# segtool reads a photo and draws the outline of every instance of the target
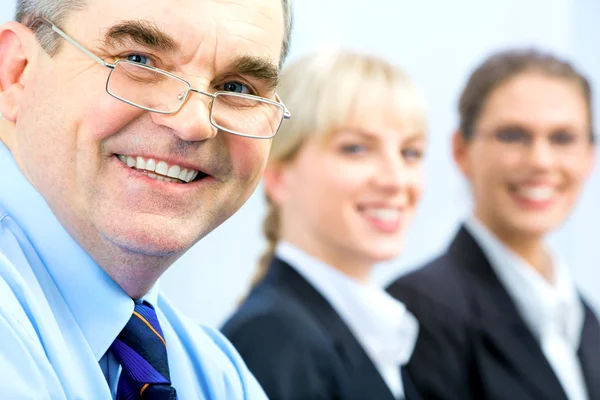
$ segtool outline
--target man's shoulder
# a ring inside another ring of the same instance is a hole
[[[34,318],[36,306],[31,297],[29,288],[15,267],[4,254],[0,253],[0,325],[2,325],[2,330],[13,332],[15,338],[18,338],[22,345],[29,347],[32,352],[44,352],[35,327],[37,323]],[[1,347],[4,341],[0,341]]]
[[[165,317],[181,345],[184,349],[190,365],[194,366],[196,374],[202,375],[208,384],[215,393],[220,393],[228,398],[246,398],[248,394],[253,394],[254,398],[262,399],[263,394],[262,390],[247,368],[241,357],[227,338],[216,329],[202,324],[180,313],[162,294],[159,298],[159,305],[160,311]]]
[[[5,357],[0,357],[0,369],[3,375],[0,381],[0,390],[3,398],[54,398],[65,398],[63,390],[47,360],[45,350],[37,335],[31,316],[27,311],[27,305],[22,303],[20,288],[15,287],[15,280],[6,279],[4,275],[8,269],[13,268],[10,261],[0,252],[0,339],[0,353]]]
[[[20,317],[25,314],[25,307],[28,301],[27,294],[28,288],[24,279],[14,264],[8,259],[6,255],[0,252],[0,314],[18,316]]]
[[[28,259],[35,254],[26,254],[22,247],[26,239],[19,227],[4,211],[0,206],[0,312],[16,315],[26,314],[29,320],[31,318],[33,305],[35,298],[32,291],[36,284],[36,279]]]
[[[16,261],[25,261],[18,236],[21,232],[19,227],[16,223],[0,205],[0,256],[3,256],[3,259],[0,259],[0,265],[6,267],[9,263],[14,265]]]
[[[44,299],[40,300],[41,290],[29,263],[29,257],[34,257],[33,253],[26,255],[22,248],[25,239],[16,222],[3,213],[0,217],[0,338],[0,353],[5,354],[5,361],[0,356],[0,368],[5,376],[0,381],[0,392],[7,398],[48,398],[49,394],[53,398],[65,398],[63,389],[47,357],[47,350],[40,336],[41,332],[47,332],[49,327],[48,322],[52,323],[53,314],[45,311]],[[0,214],[4,211],[0,208]]]
[[[15,267],[1,251],[0,253],[0,315],[9,314],[17,314],[18,310],[22,309],[21,305],[13,289],[13,285],[21,286],[17,274],[14,273]]]
[[[206,357],[220,356],[226,348],[226,344],[222,343],[220,335],[217,331],[202,324],[183,314],[161,293],[158,298],[158,306],[159,312],[169,325],[173,332],[188,350],[195,350],[195,348],[202,348],[201,356]]]

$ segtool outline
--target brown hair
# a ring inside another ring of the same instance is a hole
[[[525,50],[510,50],[497,53],[490,56],[471,74],[462,92],[459,103],[460,131],[463,138],[467,140],[472,138],[479,117],[488,99],[494,90],[509,79],[526,72],[538,72],[553,77],[563,78],[572,82],[580,87],[584,96],[588,109],[590,134],[593,140],[592,101],[591,87],[585,76],[574,68],[570,63],[551,54],[532,49]]]
[[[389,104],[395,115],[414,123],[415,128],[426,131],[425,108],[420,93],[412,82],[401,69],[382,58],[345,50],[329,50],[307,55],[293,62],[283,71],[278,92],[292,113],[292,118],[285,122],[273,142],[269,159],[269,165],[291,163],[307,140],[315,137],[325,143],[332,135],[344,126],[352,114],[366,105],[374,103]],[[269,198],[267,193],[268,210],[263,225],[263,231],[268,243],[267,250],[260,260],[259,267],[253,281],[254,285],[264,276],[273,257],[276,245],[280,238],[280,215],[278,207]]]

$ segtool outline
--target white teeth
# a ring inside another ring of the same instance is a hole
[[[135,157],[131,156],[117,155],[118,159],[129,167],[134,168],[151,178],[170,183],[179,183],[182,181],[188,183],[195,179],[198,175],[199,171],[191,170],[175,165],[169,166],[165,161],[156,161],[153,159],[146,160],[140,156]]]
[[[550,187],[519,187],[518,190],[519,195],[529,200],[534,201],[548,201],[553,197],[554,193],[554,189]]]
[[[136,169],[143,170],[147,169],[146,168],[146,163],[144,159],[143,158],[138,156],[136,162]]]
[[[179,166],[171,166],[168,171],[167,176],[174,178],[178,178],[181,170]]]
[[[167,163],[162,161],[161,161],[157,164],[155,172],[158,174],[165,176],[167,175],[169,168]]]
[[[389,209],[379,208],[377,209],[373,208],[371,209],[365,209],[364,212],[369,215],[379,220],[384,221],[394,221],[400,218],[400,211],[396,209]]]
[[[183,169],[180,173],[178,177],[178,179],[183,180],[181,181],[186,181],[186,176],[187,178],[188,171],[187,169]]]
[[[146,163],[146,167],[144,168],[148,171],[155,171],[156,169],[156,163],[154,159],[149,159]]]
[[[186,179],[184,179],[184,181],[189,182],[193,181],[192,180],[193,174],[194,176],[194,172],[195,171],[192,170],[188,171],[188,173],[186,177]]]

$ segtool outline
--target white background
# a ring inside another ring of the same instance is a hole
[[[315,48],[337,46],[350,47],[382,55],[399,64],[416,80],[427,96],[430,116],[430,144],[427,162],[428,185],[417,217],[407,238],[405,250],[399,259],[377,270],[377,279],[384,282],[412,268],[442,251],[448,243],[461,220],[470,210],[469,191],[452,162],[450,151],[450,135],[457,125],[456,105],[459,92],[472,68],[492,51],[512,46],[527,47],[534,46],[553,51],[572,60],[586,72],[596,86],[600,87],[600,0],[449,0],[295,0],[295,28],[292,44],[292,59]],[[260,188],[242,210],[190,251],[162,279],[162,288],[185,313],[206,324],[219,325],[245,294],[249,280],[264,246],[261,229],[264,206],[262,192]],[[569,262],[581,289],[600,311],[600,177],[596,169],[573,215],[565,226],[550,239],[553,245]],[[0,21],[11,19],[14,12],[14,0],[1,0]],[[600,108],[596,102],[596,119],[600,118]]]

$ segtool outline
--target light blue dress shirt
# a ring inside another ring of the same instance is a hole
[[[18,168],[8,149],[0,141],[0,399],[53,399],[114,399],[120,370],[118,362],[107,350],[133,314],[134,302],[87,254],[70,236],[57,220],[42,197],[30,184]],[[229,342],[215,330],[197,325],[179,313],[154,287],[145,297],[156,309],[166,339],[171,378],[180,400],[266,399],[266,395]]]

